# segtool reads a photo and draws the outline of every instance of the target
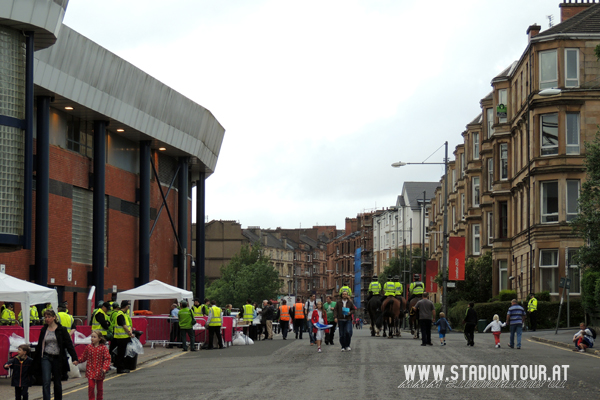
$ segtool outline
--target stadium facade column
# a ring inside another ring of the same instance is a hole
[[[177,267],[178,265],[178,287],[187,290],[187,274],[188,226],[189,221],[188,212],[188,178],[188,160],[186,156],[179,159],[180,165],[178,179],[178,235],[179,239],[178,258]]]
[[[93,200],[92,269],[93,282],[96,287],[96,295],[98,300],[103,300],[105,292],[104,290],[105,238],[105,224],[106,202],[105,198],[106,154],[106,128],[109,122],[101,120],[94,120],[93,153],[94,153],[93,166]]]
[[[202,300],[205,298],[205,222],[205,182],[206,176],[205,172],[200,172],[198,181],[196,183],[196,258],[195,262],[196,268],[196,297]]]
[[[50,102],[53,100],[48,96],[39,96],[37,99],[37,129],[36,152],[36,204],[35,213],[36,217],[35,234],[35,282],[46,287],[48,282],[49,224],[49,137]]]
[[[151,141],[140,141],[140,179],[139,202],[139,278],[138,285],[142,285],[149,282],[150,244],[150,189],[151,145]],[[138,307],[144,311],[149,309],[149,300],[141,300]]]

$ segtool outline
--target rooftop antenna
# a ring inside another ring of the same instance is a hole
[[[554,22],[553,24],[554,16],[552,15],[547,15],[547,16],[549,23],[549,28],[552,28],[554,24]]]

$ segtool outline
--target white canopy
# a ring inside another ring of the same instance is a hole
[[[54,310],[56,310],[58,305],[58,296],[56,290],[13,277],[0,272],[0,301],[9,302],[17,302],[21,303],[24,331],[24,335],[25,343],[29,343],[30,309],[31,305],[51,303]]]
[[[157,280],[152,281],[139,287],[118,293],[117,298],[117,302],[119,303],[124,300],[140,300],[163,299],[176,299],[180,301],[184,299],[193,299],[193,292],[169,285]]]

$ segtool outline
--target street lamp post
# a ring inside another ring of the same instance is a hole
[[[443,245],[442,264],[443,282],[442,305],[443,310],[447,315],[447,291],[448,257],[447,251],[448,229],[447,213],[448,205],[448,183],[447,185],[448,177],[448,143],[446,140],[445,145],[445,157],[443,163],[427,162],[414,163],[400,162],[393,163],[391,167],[398,168],[407,165],[445,165],[444,186],[444,208],[443,215],[444,213],[443,226]]]

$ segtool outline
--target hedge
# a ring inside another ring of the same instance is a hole
[[[495,314],[498,314],[500,321],[505,322],[507,311],[511,304],[511,301],[497,301],[488,303],[479,303],[475,304],[475,310],[480,320],[485,319],[488,325],[492,321]],[[556,323],[560,302],[556,302],[538,301],[537,329],[551,329],[556,327]],[[458,302],[448,310],[448,318],[453,329],[463,330],[464,326],[462,322],[464,318],[468,304],[467,302]],[[572,300],[570,303],[570,323],[572,327],[577,327],[580,322],[584,321],[584,312],[580,300]],[[565,300],[562,309],[559,327],[566,327],[567,312]],[[523,301],[522,307],[526,310],[528,304]],[[504,327],[502,331],[508,331],[508,327]],[[526,325],[529,325],[527,320]]]

